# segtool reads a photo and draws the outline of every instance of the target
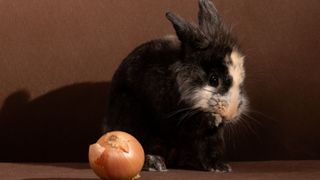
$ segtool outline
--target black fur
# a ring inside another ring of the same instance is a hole
[[[152,162],[146,162],[145,166],[151,163],[150,168],[159,167],[164,167],[153,161],[160,158],[152,158],[161,156],[169,168],[187,168],[213,171],[231,171],[230,167],[223,163],[224,142],[223,137],[223,123],[216,127],[212,114],[196,108],[190,102],[182,100],[181,91],[196,88],[208,83],[211,73],[216,73],[222,81],[222,87],[218,93],[224,94],[232,84],[224,57],[236,47],[236,43],[222,23],[212,3],[208,0],[199,0],[199,26],[190,23],[170,12],[165,15],[171,21],[177,33],[179,40],[171,40],[167,38],[150,41],[138,47],[124,60],[115,73],[112,80],[104,131],[120,130],[125,131],[135,136],[142,144],[146,154],[150,154],[147,159],[152,159]]]

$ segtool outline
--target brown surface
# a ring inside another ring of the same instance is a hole
[[[45,0],[30,0],[26,1],[10,0],[1,0],[0,5],[0,109],[0,138],[1,144],[0,161],[86,161],[87,146],[98,137],[100,124],[109,80],[120,61],[137,45],[147,40],[173,33],[173,28],[163,15],[169,9],[189,19],[196,19],[197,0],[142,0],[138,1],[126,0],[119,1],[113,0],[106,1],[94,0],[90,1],[80,0],[59,1]],[[248,118],[249,128],[244,125],[236,128],[230,147],[229,158],[235,160],[290,159],[320,159],[319,127],[320,87],[320,60],[320,1],[316,0],[303,1],[299,0],[265,1],[248,0],[244,1],[215,0],[215,4],[226,21],[233,26],[233,31],[238,35],[247,57],[247,88],[253,111],[251,115],[257,122]],[[45,138],[49,141],[38,146],[37,142]]]
[[[217,173],[197,171],[175,170],[170,170],[166,172],[141,172],[141,176],[140,180],[183,180],[193,180],[222,179],[236,180],[243,179],[250,180],[257,179],[261,180],[270,179],[274,180],[279,179],[301,180],[306,179],[306,180],[319,179],[320,177],[320,161],[272,161],[268,162],[251,162],[231,163],[235,172],[229,173]],[[0,175],[1,179],[10,180],[94,180],[98,178],[88,166],[87,164],[22,164],[0,163]]]

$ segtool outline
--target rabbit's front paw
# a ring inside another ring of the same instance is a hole
[[[146,155],[145,158],[145,162],[143,168],[143,170],[148,171],[167,171],[166,166],[164,160],[161,156],[155,155]]]
[[[209,171],[216,172],[220,172],[227,173],[232,171],[232,169],[230,165],[226,163],[221,162],[217,162],[213,165],[214,166],[210,168]]]

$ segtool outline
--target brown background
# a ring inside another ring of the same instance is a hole
[[[26,1],[10,0],[1,0],[0,6],[0,161],[86,161],[87,146],[99,137],[99,127],[105,106],[109,82],[113,73],[123,58],[137,45],[151,39],[174,33],[173,29],[164,16],[165,11],[171,10],[190,20],[196,21],[197,0],[138,0],[106,0],[69,0],[65,1],[53,0],[30,0]],[[215,4],[226,22],[231,25],[241,44],[246,55],[247,81],[247,89],[251,102],[251,112],[246,124],[240,124],[234,128],[229,144],[229,159],[234,160],[304,159],[320,159],[320,100],[320,69],[320,0],[278,0],[263,1],[249,0],[214,0]]]

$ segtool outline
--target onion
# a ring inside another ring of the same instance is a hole
[[[95,144],[90,145],[89,150],[89,161],[90,165],[93,170],[101,179],[112,180],[130,180],[138,178],[144,163],[144,152],[142,147],[138,140],[131,135],[127,133],[119,131],[113,131],[103,135]]]

